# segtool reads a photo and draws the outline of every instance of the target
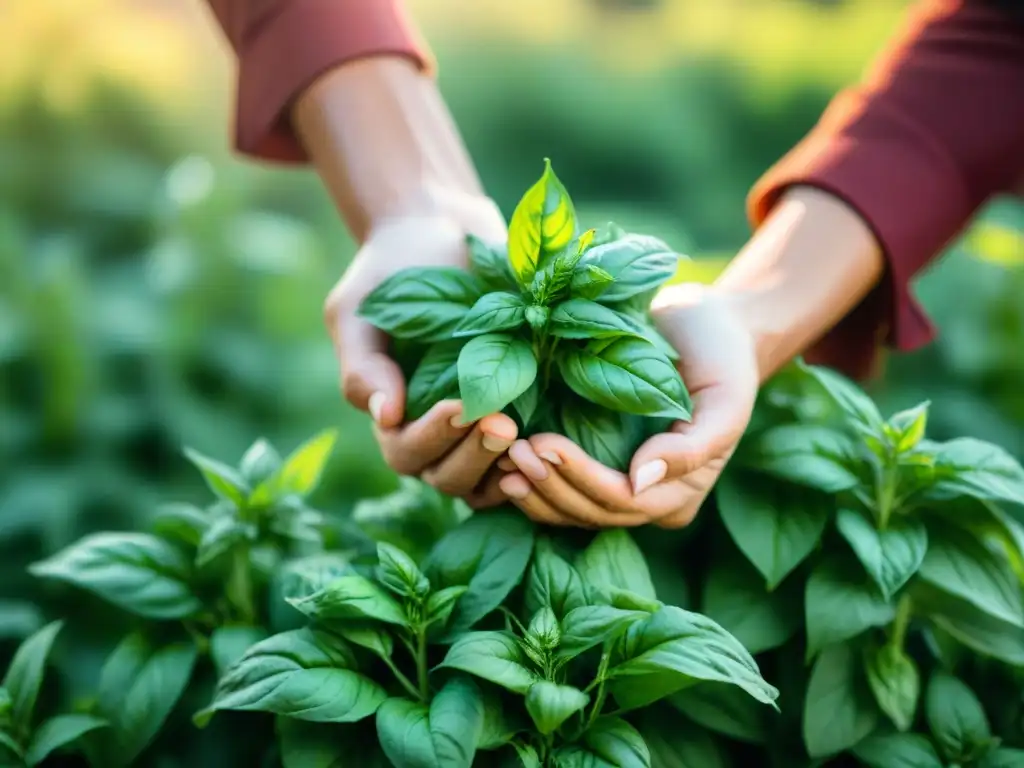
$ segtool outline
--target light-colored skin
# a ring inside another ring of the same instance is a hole
[[[388,357],[386,336],[355,316],[360,300],[386,277],[408,266],[467,266],[466,233],[497,242],[507,235],[503,217],[486,195],[434,82],[401,58],[377,57],[341,66],[324,75],[300,96],[293,111],[294,125],[360,247],[352,265],[327,298],[324,315],[343,371],[343,394],[357,408],[370,412],[385,460],[399,473],[418,476],[446,493],[464,498],[474,507],[492,506],[508,498],[534,520],[553,525],[591,527],[684,526],[693,519],[747,426],[759,385],[844,316],[878,283],[884,263],[873,233],[853,210],[829,194],[808,188],[792,188],[714,286],[683,285],[661,292],[653,311],[658,328],[680,353],[681,373],[695,402],[692,422],[679,422],[638,449],[627,475],[599,464],[565,437],[547,433],[519,441],[515,421],[498,413],[463,426],[459,401],[444,401],[419,420],[404,425],[405,384],[398,366]]]

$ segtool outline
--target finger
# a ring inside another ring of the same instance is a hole
[[[508,501],[508,497],[501,488],[500,481],[508,473],[496,468],[492,468],[485,477],[481,485],[465,498],[466,503],[474,510],[485,509],[499,505]]]
[[[341,368],[343,394],[347,400],[357,408],[369,412],[376,423],[383,428],[395,428],[403,421],[405,402],[405,382],[401,369],[387,354],[387,335],[357,316],[352,308],[334,292],[325,303],[324,319],[333,342],[336,356]]]
[[[499,482],[501,489],[510,500],[532,520],[541,524],[562,527],[570,527],[574,524],[572,520],[561,515],[555,510],[534,491],[529,481],[521,474],[514,472],[506,475]]]
[[[704,502],[707,498],[706,494],[702,496],[695,496],[686,503],[682,508],[675,512],[653,521],[654,526],[664,529],[676,529],[685,527],[692,523],[699,512]]]
[[[617,512],[604,508],[572,486],[558,471],[562,461],[556,452],[550,451],[542,455],[543,461],[549,462],[551,466],[546,466],[545,476],[541,479],[528,478],[538,494],[554,509],[564,517],[568,517],[587,527],[633,527],[645,524],[651,520],[643,512]],[[532,455],[529,444],[521,440],[510,449],[510,457],[519,465],[527,451]]]
[[[435,405],[421,418],[403,427],[390,429],[375,428],[375,433],[385,460],[399,474],[418,475],[429,466],[439,461],[454,448],[465,435],[471,431],[473,424],[462,425],[460,421],[462,410],[461,401],[445,400]]]
[[[502,456],[497,463],[497,467],[507,472],[516,470],[516,466],[510,457],[506,456]]]
[[[637,449],[630,466],[630,478],[634,494],[639,494],[657,484],[693,473],[713,460],[729,455],[742,435],[749,421],[752,405],[745,402],[742,394],[727,386],[714,385],[693,395],[693,422],[675,422],[669,431],[652,437]]]
[[[466,437],[459,442],[443,459],[423,472],[422,479],[430,485],[451,496],[463,497],[471,493],[479,484],[500,456],[508,450],[517,436],[516,422],[504,414],[493,414],[481,419]]]

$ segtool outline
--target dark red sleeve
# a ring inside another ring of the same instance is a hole
[[[884,248],[889,270],[884,284],[824,339],[808,357],[861,377],[869,372],[880,341],[908,351],[931,339],[932,327],[909,292],[909,281],[944,249],[990,195],[1010,189],[1024,169],[1024,19],[983,0],[926,0],[915,6],[901,30],[859,85],[837,96],[812,132],[755,185],[748,202],[751,221],[759,226],[786,187],[803,184],[818,187],[843,199],[864,217]]]
[[[431,57],[407,14],[402,0],[207,0],[237,55],[238,73],[235,144],[240,151],[264,159],[291,162],[305,161],[305,154],[289,126],[288,110],[294,98],[320,75],[335,66],[353,60],[376,55],[396,55],[408,58],[424,69],[432,68]]]

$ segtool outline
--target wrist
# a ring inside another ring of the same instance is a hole
[[[811,346],[843,318],[879,283],[885,267],[881,247],[867,223],[850,207],[832,195],[813,188],[796,187],[786,193],[749,243],[743,248],[712,288],[731,308],[752,337],[762,382]]]

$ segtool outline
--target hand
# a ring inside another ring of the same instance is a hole
[[[633,527],[651,523],[664,528],[681,528],[693,520],[749,423],[759,384],[758,365],[752,336],[728,301],[702,285],[688,284],[668,288],[660,294],[651,313],[661,333],[680,354],[680,371],[693,399],[693,421],[674,423],[668,432],[652,437],[635,452],[628,475],[598,463],[563,435],[543,434],[515,442],[499,466],[513,471],[500,480],[499,486],[532,520],[551,525],[589,527]]]
[[[391,219],[373,228],[349,269],[331,292],[325,304],[325,318],[342,370],[342,389],[347,400],[373,417],[375,434],[387,463],[400,474],[417,476],[447,494],[464,498],[473,508],[498,504],[505,498],[497,483],[502,473],[493,466],[519,434],[514,420],[503,414],[490,415],[473,424],[460,424],[461,402],[442,401],[420,419],[404,425],[405,381],[399,366],[388,356],[386,335],[355,315],[361,301],[369,292],[394,272],[413,266],[469,266],[465,238],[467,230],[486,240],[504,240],[506,226],[496,207],[488,201],[473,201],[463,204],[458,216],[408,216]]]

